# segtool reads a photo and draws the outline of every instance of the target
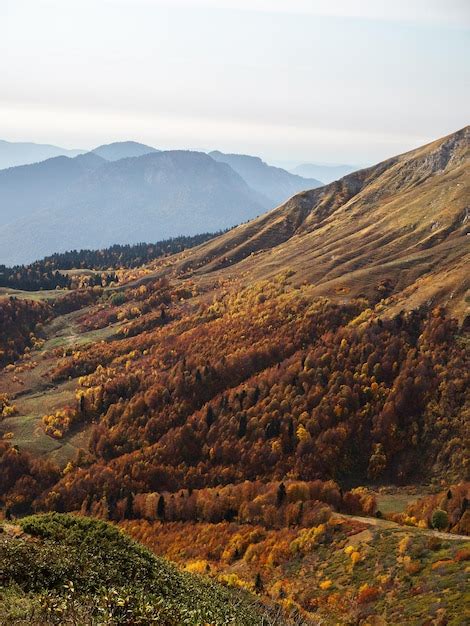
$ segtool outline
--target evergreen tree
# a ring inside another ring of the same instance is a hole
[[[209,405],[206,412],[206,423],[209,429],[215,420],[215,416],[212,408],[211,405]]]
[[[243,413],[240,417],[239,421],[238,432],[238,437],[241,438],[245,436],[246,435],[247,427],[247,418],[245,413]]]
[[[134,500],[133,493],[129,492],[126,498],[126,504],[125,508],[124,517],[126,519],[132,519],[133,515],[133,504]]]
[[[277,492],[277,506],[280,507],[284,502],[286,498],[286,490],[285,486],[283,482],[282,481],[279,485]]]
[[[162,520],[164,520],[165,514],[165,500],[163,495],[160,495],[157,505],[157,517]]]

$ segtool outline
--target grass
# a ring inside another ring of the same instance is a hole
[[[37,415],[18,415],[7,418],[4,418],[0,425],[0,435],[11,432],[14,436],[9,436],[9,441],[20,449],[29,452],[35,456],[47,457],[61,467],[64,467],[70,460],[74,459],[79,449],[87,447],[87,442],[89,434],[91,430],[91,425],[87,425],[79,431],[70,433],[60,440],[55,439],[46,435],[41,424],[41,418]]]
[[[324,564],[323,577],[335,581],[336,591],[356,594],[363,585],[376,586],[379,591],[377,599],[361,609],[364,614],[367,610],[384,617],[387,624],[421,624],[430,616],[437,617],[439,607],[445,613],[449,624],[458,625],[463,624],[466,607],[466,587],[468,576],[465,571],[465,564],[453,561],[443,571],[433,570],[433,563],[446,559],[453,559],[456,553],[463,544],[453,545],[442,542],[440,550],[430,548],[429,537],[419,531],[411,534],[404,530],[387,529],[373,532],[370,540],[359,543],[358,550],[362,557],[360,562],[352,568],[343,551],[326,546],[319,548],[319,558]],[[420,568],[414,573],[408,573],[403,559],[407,555]],[[410,536],[410,544],[404,555],[400,555],[400,543],[406,536]],[[389,577],[390,582],[384,583],[380,582],[380,576]],[[452,590],[452,601],[446,590]]]
[[[468,246],[461,218],[468,204],[468,168],[464,162],[441,171],[435,166],[447,149],[442,142],[439,146],[427,146],[401,158],[399,163],[371,168],[364,179],[356,173],[346,177],[341,182],[298,194],[276,209],[230,231],[190,251],[186,257],[175,264],[175,273],[190,267],[197,268],[192,277],[197,282],[237,279],[242,283],[272,277],[286,269],[295,271],[294,284],[312,283],[312,295],[344,296],[345,290],[351,298],[364,293],[372,302],[379,297],[377,287],[384,277],[390,278],[395,286],[390,302],[394,313],[419,307],[430,301],[445,304],[450,312],[461,321],[467,316],[465,297],[468,286]],[[466,159],[466,143],[462,140],[455,154]],[[427,169],[421,160],[427,152]]]
[[[24,378],[27,384],[28,378],[32,378],[31,382],[33,389],[25,389],[23,394],[12,400],[18,410],[18,414],[3,419],[0,423],[0,434],[9,433],[9,440],[21,449],[29,452],[36,456],[46,456],[63,466],[76,455],[77,449],[86,445],[86,437],[89,430],[79,433],[72,433],[61,440],[54,439],[46,435],[42,426],[42,417],[64,406],[75,402],[75,383],[68,382],[48,390],[34,391],[37,380],[32,376],[32,372],[26,372]]]
[[[11,288],[1,287],[0,290],[0,297],[9,297],[13,296],[17,298],[22,299],[37,301],[53,300],[68,293],[68,290],[63,289],[51,290],[27,291],[19,290]]]
[[[400,513],[406,511],[408,505],[414,502],[425,495],[418,493],[414,494],[404,493],[396,493],[394,494],[377,494],[377,507],[383,514],[394,513]]]
[[[9,439],[13,445],[17,445],[21,450],[25,450],[37,456],[49,455],[53,451],[62,444],[61,443],[45,435],[40,425],[40,417],[31,415],[18,415],[7,418],[4,418],[1,424],[2,433],[12,433],[13,435]]]
[[[45,350],[63,347],[82,346],[86,344],[106,340],[111,338],[117,333],[117,326],[109,326],[101,329],[84,332],[77,332],[77,334],[69,335],[62,335],[53,337],[47,340],[44,345]]]

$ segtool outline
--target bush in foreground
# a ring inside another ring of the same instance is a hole
[[[71,515],[53,513],[24,518],[21,522],[21,531],[10,532],[8,527],[0,536],[0,623],[83,624],[158,624],[162,626],[174,626],[182,624],[224,624],[255,625],[269,622],[261,604],[250,594],[227,589],[202,577],[179,571],[176,567],[164,559],[153,556],[148,550],[136,543],[115,527],[103,522]]]

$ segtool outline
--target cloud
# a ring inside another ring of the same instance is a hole
[[[429,23],[458,26],[470,29],[470,3],[466,0],[322,0],[103,0],[111,4],[132,4],[163,5],[174,7],[225,9],[271,13],[304,14],[331,17],[369,19],[391,21],[408,21],[420,23]]]

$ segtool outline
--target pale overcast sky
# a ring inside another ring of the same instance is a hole
[[[118,140],[135,139],[163,149],[178,148],[208,149],[259,154],[269,161],[372,163],[456,130],[469,122],[470,100],[470,0],[0,0],[0,138],[15,141],[36,141],[83,148]]]

